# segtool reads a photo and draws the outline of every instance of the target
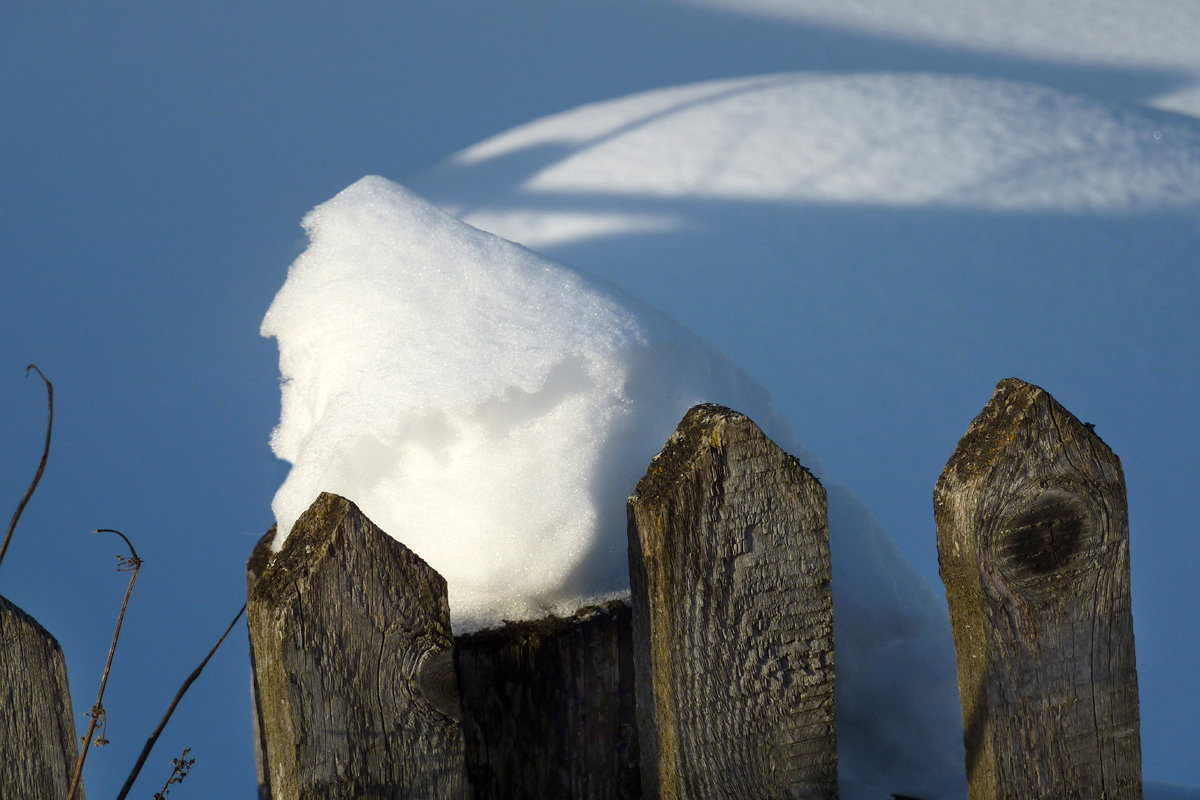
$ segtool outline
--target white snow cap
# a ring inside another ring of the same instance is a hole
[[[460,630],[565,611],[628,586],[624,500],[689,406],[702,401],[723,402],[753,416],[773,434],[789,436],[771,413],[766,393],[745,374],[669,318],[500,238],[472,228],[383,177],[365,177],[314,210],[303,220],[311,245],[293,264],[262,325],[262,334],[279,340],[283,413],[270,442],[276,455],[294,465],[274,501],[279,548],[295,522],[322,490],[337,493],[355,502],[377,525],[421,556],[447,579],[453,625]]]

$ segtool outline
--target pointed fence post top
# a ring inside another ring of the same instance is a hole
[[[680,481],[686,477],[701,457],[724,448],[734,441],[747,448],[777,451],[779,457],[791,460],[799,471],[819,486],[819,482],[798,460],[782,451],[750,418],[730,408],[713,403],[695,405],[687,412],[660,452],[654,457],[647,471],[639,481],[631,498],[643,506],[656,506],[663,503]]]
[[[1010,377],[999,382],[990,401],[973,421],[942,472],[934,492],[935,515],[940,525],[955,535],[939,537],[939,559],[945,574],[948,560],[964,558],[971,552],[990,557],[977,563],[998,566],[1003,577],[1027,588],[1043,583],[1063,591],[1076,566],[1094,562],[1097,550],[1120,544],[1128,535],[1123,471],[1118,457],[1097,435],[1042,388]]]
[[[1121,478],[1119,459],[1087,423],[1083,423],[1042,388],[1015,378],[1006,378],[997,384],[992,397],[971,424],[946,465],[938,481],[938,493],[949,491],[942,485],[952,481],[957,486],[985,476],[994,467],[1008,467],[1012,455],[1035,445],[1043,455],[1058,446],[1075,445],[1095,452],[1090,458],[1097,463],[1111,462],[1111,466],[1104,468],[1117,470],[1109,478]]]
[[[401,563],[410,566],[421,578],[413,583],[422,590],[422,600],[432,607],[442,609],[444,617],[448,618],[445,579],[415,553],[375,525],[351,500],[324,491],[296,522],[283,547],[272,555],[260,542],[247,566],[249,574],[255,578],[250,589],[250,600],[270,599],[277,605],[287,593],[298,591],[297,578],[306,578],[314,569],[321,568],[329,561],[336,561],[338,570],[379,571],[379,564]],[[449,625],[444,625],[439,635],[448,642],[450,638]],[[377,553],[383,561],[363,558],[366,553]],[[347,536],[354,539],[353,544],[347,542]]]

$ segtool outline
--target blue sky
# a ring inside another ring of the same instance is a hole
[[[56,425],[50,465],[0,572],[0,590],[54,632],[66,650],[77,713],[90,706],[126,577],[113,571],[117,541],[88,531],[109,527],[127,532],[145,560],[108,687],[109,747],[89,756],[86,784],[96,797],[115,792],[170,698],[244,599],[244,558],[271,522],[270,499],[287,471],[266,446],[279,403],[275,344],[258,336],[260,320],[304,241],[298,222],[306,211],[366,173],[408,181],[462,148],[519,124],[586,103],[676,84],[790,70],[932,72],[1025,80],[1114,103],[1141,104],[1192,79],[1168,66],[1043,57],[809,21],[767,19],[671,2],[451,2],[434,4],[292,4],[286,13],[228,3],[124,3],[117,8],[17,1],[0,6],[0,237],[6,281],[0,300],[0,493],[15,508],[40,455],[45,400],[38,381],[21,377],[26,363],[36,362],[56,384]],[[1194,367],[1159,373],[1163,362],[1111,364],[1109,381],[1087,372],[1061,395],[1050,372],[1030,376],[1101,431],[1138,475],[1145,506],[1134,510],[1134,574],[1147,776],[1194,783],[1198,708],[1176,688],[1200,669],[1200,634],[1194,614],[1196,439],[1189,416],[1198,383]],[[146,768],[145,794],[157,789],[182,747],[190,746],[197,765],[177,796],[245,796],[253,790],[245,633],[235,633],[181,706]],[[938,462],[897,478],[871,458],[872,435],[843,443],[797,424],[799,435],[877,515],[931,582],[937,573],[912,517],[926,515]],[[1001,374],[979,374],[933,406],[946,456]],[[1176,217],[1150,219],[1141,231],[1162,238],[1170,267],[1185,271],[1170,309],[1197,297],[1196,265],[1169,248],[1199,231],[1194,205]],[[1153,330],[1154,309],[1141,309],[1139,335],[1165,352],[1196,352],[1196,325]],[[839,401],[835,387],[818,405],[825,414],[846,414],[872,397],[868,381]],[[902,449],[909,430],[885,444]],[[1139,548],[1138,537],[1167,539]],[[1162,402],[1139,412],[1149,395]]]

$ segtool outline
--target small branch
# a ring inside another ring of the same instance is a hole
[[[122,532],[111,529],[97,529],[96,533],[104,532],[115,533],[125,541],[131,553],[129,558],[119,556],[118,571],[132,571],[131,578],[125,593],[100,685],[97,701],[88,715],[90,719],[88,730],[83,740],[81,751],[78,757],[67,800],[73,800],[77,791],[83,767],[96,728],[104,717],[102,701],[117,643],[130,596],[142,563],[130,541]],[[96,741],[100,746],[103,741]]]
[[[167,781],[164,785],[162,790],[154,795],[154,800],[166,800],[169,794],[171,784],[181,784],[187,776],[195,762],[194,758],[190,759],[187,757],[191,749],[185,747],[182,752],[180,757],[172,760],[173,765],[173,769]]]
[[[198,677],[211,658],[246,610],[246,605],[243,605],[227,628],[195,670],[186,678],[157,727],[147,741],[135,765],[127,778],[125,783],[117,796],[117,800],[124,800],[136,779],[156,742],[169,720],[178,704],[191,685]]]
[[[0,563],[2,563],[19,519],[42,477],[48,458],[50,446],[53,421],[53,387],[51,383],[36,365],[30,364],[26,369],[26,377],[31,369],[36,371],[46,385],[48,402],[48,417],[43,454],[35,475],[30,485],[22,498],[12,519],[0,549]]]

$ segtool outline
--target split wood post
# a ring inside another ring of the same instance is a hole
[[[432,568],[373,524],[353,503],[336,495],[322,494],[297,522],[282,549],[268,561],[249,594],[247,614],[257,687],[264,761],[272,797],[282,800],[405,798],[435,800],[468,799],[458,695],[456,690],[445,582]]]
[[[947,594],[956,649],[963,710],[970,800],[1057,798],[1142,798],[1138,701],[1130,595],[1128,515],[1124,479],[1119,459],[1096,435],[1042,389],[1011,378],[999,383],[991,400],[972,423],[940,476],[934,495],[940,568]]]
[[[50,633],[17,606],[0,595],[0,796],[7,800],[39,800],[67,797],[78,754],[78,745],[64,659],[60,646]],[[83,797],[82,791],[77,789],[76,796]]]
[[[638,485],[628,504],[637,710],[645,797],[677,799],[837,798],[832,609],[826,497],[821,485],[798,461],[781,450],[747,417],[719,405],[701,405],[690,410]]]
[[[468,772],[476,800],[516,800],[527,797],[542,800],[630,800],[641,796],[638,758],[629,605],[617,601],[601,607],[586,608],[567,618],[551,617],[458,636],[454,645],[463,708]]]

